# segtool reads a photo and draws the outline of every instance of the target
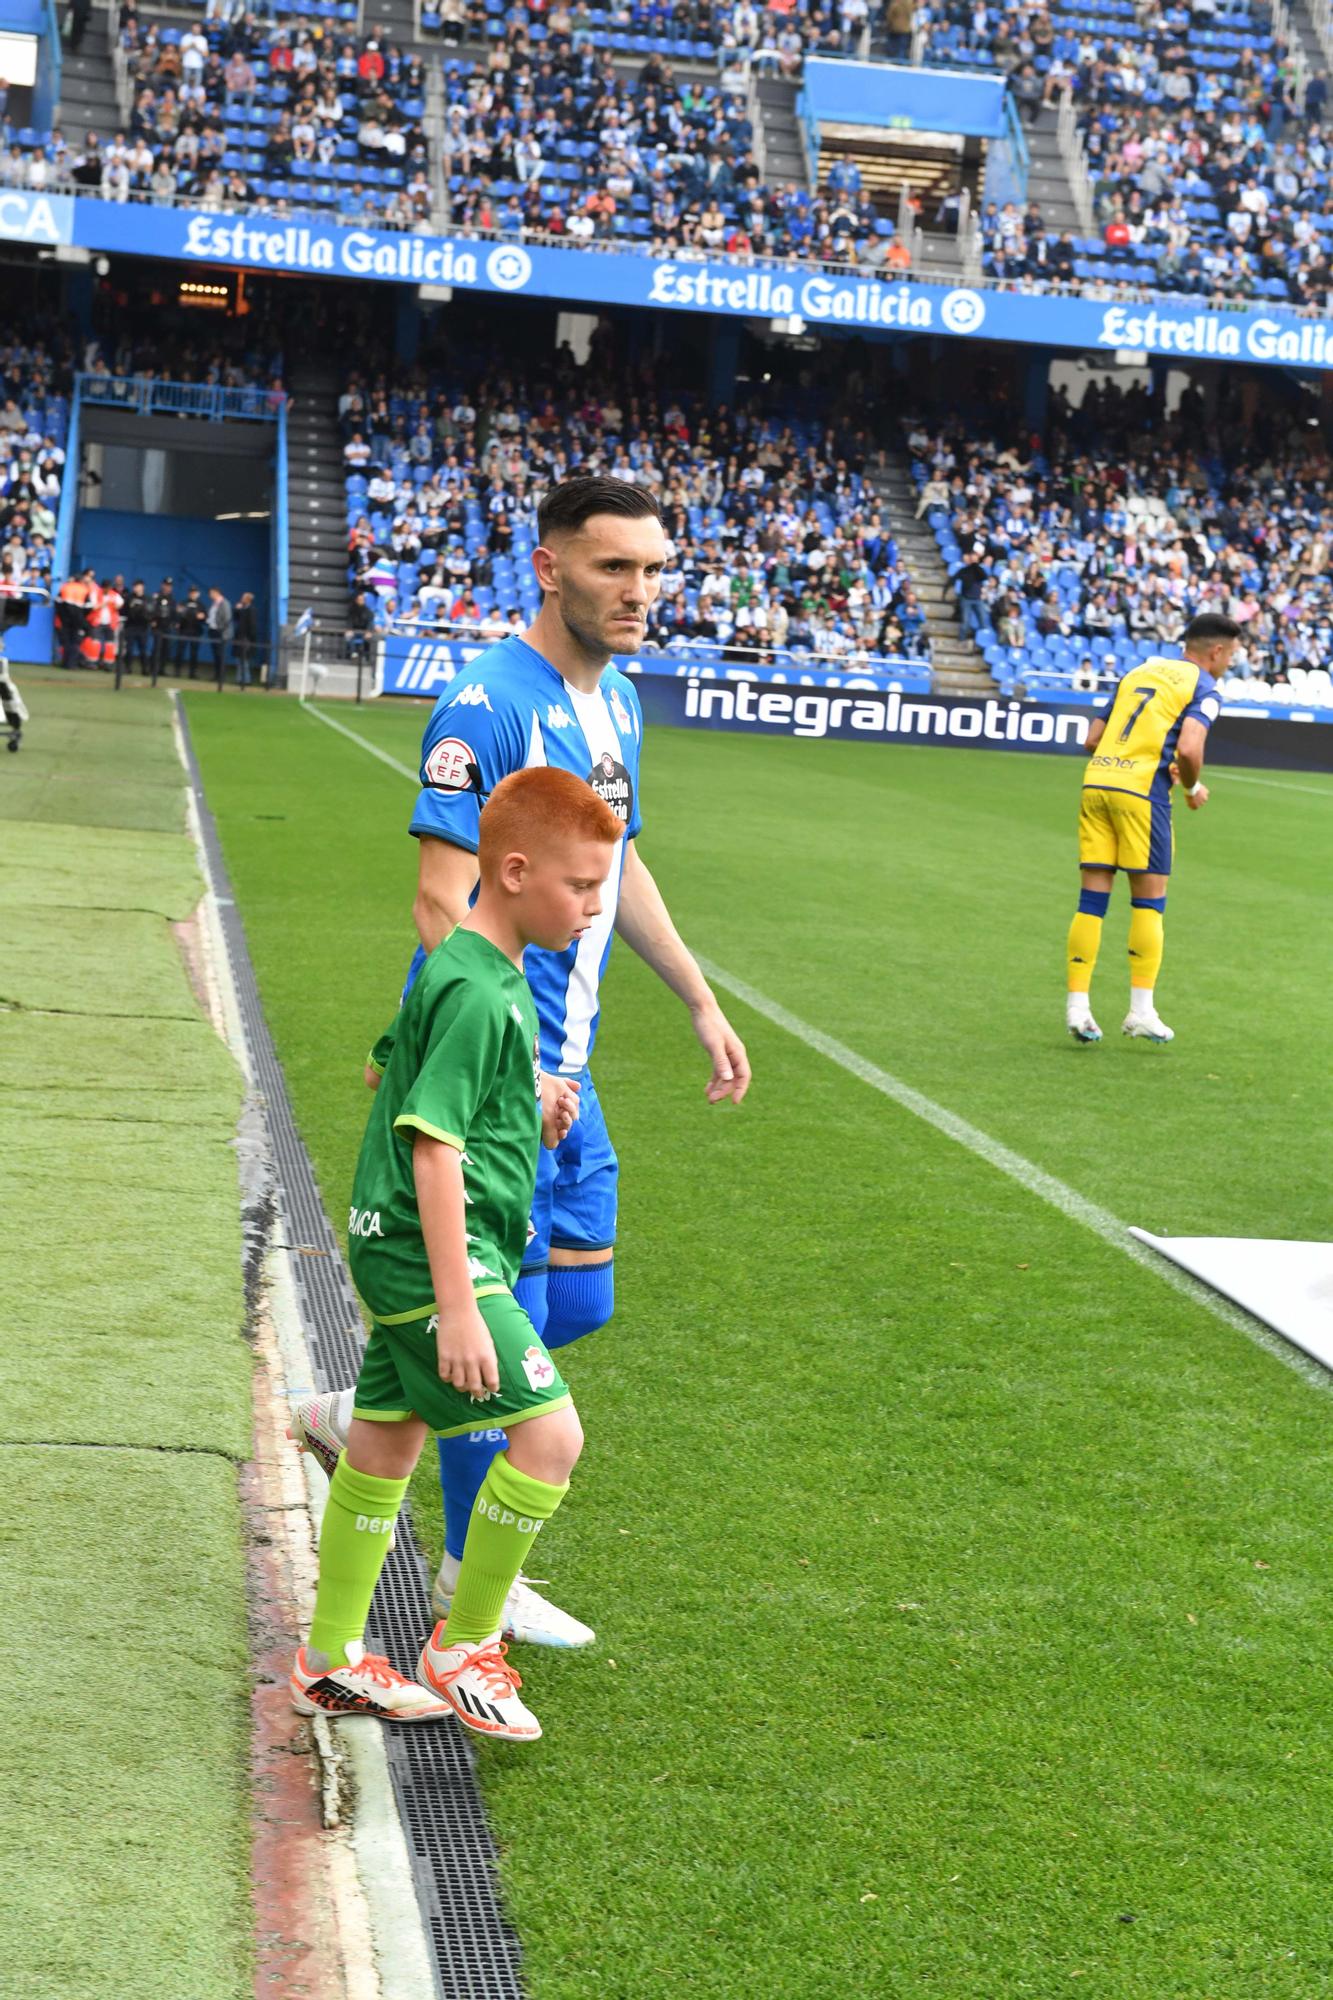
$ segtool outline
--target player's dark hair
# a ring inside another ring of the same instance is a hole
[[[1183,643],[1237,640],[1242,636],[1242,627],[1237,621],[1222,613],[1206,612],[1197,615],[1189,622],[1182,636]]]
[[[538,538],[544,544],[553,533],[578,531],[593,515],[612,514],[627,518],[651,517],[662,520],[657,500],[644,488],[614,477],[595,475],[576,475],[552,487],[538,507]]]

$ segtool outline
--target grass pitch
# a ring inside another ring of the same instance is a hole
[[[995,2000],[1073,1992],[1117,2000],[1309,2000],[1333,1979],[1333,1694],[1327,1642],[1328,1396],[1189,1299],[788,1035],[736,1007],[758,1080],[740,1112],[704,1104],[702,1058],[672,997],[618,947],[595,1066],[624,1169],[616,1322],[568,1358],[589,1445],[568,1507],[541,1550],[558,1597],[600,1630],[593,1656],[526,1655],[522,1664],[548,1736],[530,1755],[484,1750],[482,1772],[535,2000],[674,2000],[687,1984],[720,2000],[861,1993]],[[1169,1050],[1120,1041],[1127,900],[1117,891],[1094,995],[1108,1042],[1080,1050],[1063,1037],[1063,940],[1073,899],[1077,765],[1018,755],[658,733],[646,751],[643,848],[688,939],[712,959],[1123,1217],[1162,1232],[1324,1236],[1328,1088],[1314,1033],[1331,971],[1320,902],[1333,787],[1218,779],[1207,814],[1182,820],[1159,1001],[1179,1038]],[[341,1220],[365,1113],[360,1060],[391,1009],[411,945],[410,786],[294,706],[196,698],[191,723],[277,1040],[332,1215]],[[425,708],[338,715],[411,767]],[[428,1475],[418,1477],[418,1519],[435,1535]]]
[[[0,1461],[8,1492],[0,1534],[12,1662],[4,1706],[8,1781],[0,1821],[0,1862],[10,1894],[0,1929],[1,1985],[28,2000],[68,2000],[76,1993],[139,2000],[237,2000],[250,1989],[248,1669],[236,1464],[250,1454],[249,1365],[243,1342],[237,1174],[232,1144],[241,1095],[236,1067],[195,1004],[169,924],[189,917],[203,889],[184,827],[184,786],[165,695],[129,694],[22,672],[33,719],[20,755],[0,760],[0,1131],[8,1196],[0,1285],[8,1341]]]

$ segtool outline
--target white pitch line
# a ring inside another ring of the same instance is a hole
[[[1333,801],[1333,784],[1325,788],[1262,777],[1226,766],[1214,765],[1210,776],[1223,784],[1236,780],[1285,792],[1309,795]]]
[[[710,981],[801,1042],[966,1149],[1066,1216],[1084,1227],[1234,1329],[1240,1331],[1314,1385],[1326,1389],[1333,1385],[1328,1373],[1249,1314],[1237,1308],[1139,1242],[1119,1218],[971,1124],[790,1011],[748,983],[696,954],[702,970]]]
[[[1120,1219],[961,1118],[791,1012],[750,985],[697,954],[697,961],[708,978],[765,1018],[1005,1174],[1068,1217],[1088,1229],[1235,1330],[1241,1332],[1315,1386],[1329,1388],[1329,1374],[1250,1315],[1234,1307],[1164,1258],[1139,1243]],[[302,708],[416,784],[420,775],[362,736],[302,701]]]
[[[304,712],[360,747],[390,768],[415,784],[419,783],[419,771],[408,767],[365,737],[301,698],[298,705]]]

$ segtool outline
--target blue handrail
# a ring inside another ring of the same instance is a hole
[[[32,97],[31,124],[39,131],[47,131],[56,121],[56,111],[60,101],[62,73],[62,45],[56,0],[44,0],[41,10],[41,25],[36,82]]]
[[[288,450],[286,404],[278,410],[274,474],[274,488],[271,518],[272,547],[271,552],[272,585],[270,597],[270,673],[276,672],[280,636],[287,624],[290,585],[289,581]]]
[[[80,480],[80,396],[77,379],[64,447],[65,457],[52,560],[52,586],[70,575],[73,533],[78,507],[78,492]]]
[[[287,400],[284,391],[257,385],[227,386],[214,384],[180,383],[146,377],[119,377],[98,373],[81,372],[75,377],[78,393],[91,405],[116,408],[137,415],[176,415],[218,420],[279,421]]]

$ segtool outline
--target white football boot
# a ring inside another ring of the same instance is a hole
[[[1132,1012],[1127,1015],[1122,1025],[1122,1033],[1127,1036],[1146,1039],[1159,1044],[1170,1043],[1174,1038],[1174,1031],[1162,1021],[1154,1008],[1143,1012]]]
[[[518,1642],[558,1649],[577,1649],[595,1644],[596,1632],[544,1598],[521,1573],[508,1593],[504,1604],[502,1631],[504,1637]],[[433,1615],[442,1622],[448,1617],[461,1566],[460,1559],[445,1553],[432,1587],[431,1602]]]
[[[292,1707],[301,1715],[370,1715],[386,1721],[407,1722],[443,1720],[456,1711],[449,1702],[414,1680],[397,1673],[383,1656],[368,1655],[361,1641],[348,1644],[346,1665],[331,1667],[326,1656],[303,1646],[296,1655],[290,1679]]]
[[[354,1406],[354,1389],[330,1392],[298,1399],[291,1407],[291,1421],[285,1434],[301,1451],[313,1457],[331,1481],[339,1458],[345,1446]],[[396,1527],[389,1534],[386,1552],[392,1552],[396,1545]]]
[[[501,1740],[518,1742],[536,1740],[542,1734],[539,1722],[518,1696],[522,1678],[506,1661],[507,1650],[498,1633],[477,1644],[447,1644],[444,1625],[437,1625],[423,1648],[418,1667],[418,1680],[432,1695],[447,1704],[460,1722],[475,1733]]]
[[[1078,1041],[1084,1043],[1094,1043],[1102,1041],[1102,1032],[1092,1016],[1088,996],[1080,993],[1069,993],[1067,997],[1066,1021],[1069,1033]]]

